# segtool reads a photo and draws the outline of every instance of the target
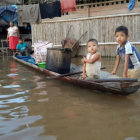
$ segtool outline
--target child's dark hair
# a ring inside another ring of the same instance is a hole
[[[87,43],[91,42],[95,42],[98,46],[98,41],[97,40],[92,38],[93,39],[89,39]]]
[[[128,28],[124,26],[120,26],[116,28],[115,33],[116,35],[117,32],[121,32],[126,33],[124,34],[128,36]]]
[[[20,36],[18,40],[23,41],[23,38],[21,37]]]

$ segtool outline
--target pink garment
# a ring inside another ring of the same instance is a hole
[[[61,9],[62,13],[65,13],[71,11],[75,11],[76,9],[76,0],[61,0]]]
[[[18,39],[19,37],[10,36],[9,39],[9,49],[15,50],[17,46],[18,42]]]

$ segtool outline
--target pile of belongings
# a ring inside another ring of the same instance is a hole
[[[46,62],[47,52],[47,48],[52,48],[53,47],[53,43],[51,43],[48,41],[42,42],[44,41],[39,41],[33,44],[34,50],[34,58],[37,65],[37,63]]]
[[[72,57],[75,57],[77,54],[79,46],[79,41],[77,41],[77,40],[73,38],[68,37],[66,38],[63,40],[62,39],[61,45],[62,43],[62,48],[71,48],[72,50]]]
[[[79,39],[76,39],[72,37],[71,38],[69,34],[72,26],[70,26],[66,35],[66,38],[65,39],[61,41],[62,47],[63,48],[71,48],[72,52],[72,57],[76,57],[76,55],[77,55],[80,44],[80,42],[81,38],[87,34],[87,31],[82,34]]]
[[[35,59],[33,57],[29,56],[24,56],[16,55],[17,58],[30,63],[35,65]]]

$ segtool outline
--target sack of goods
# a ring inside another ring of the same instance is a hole
[[[39,41],[35,43],[34,42],[33,48],[34,46],[34,56],[36,64],[39,63],[46,62],[47,52],[47,48],[52,48],[53,47],[53,43],[51,43],[48,41],[42,42],[44,41]]]

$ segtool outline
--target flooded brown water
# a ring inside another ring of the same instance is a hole
[[[108,94],[101,93],[75,86],[62,82],[58,80],[47,80],[45,75],[39,73],[25,66],[15,62],[9,57],[0,57],[0,64],[1,62],[0,71],[0,140],[140,140],[140,92],[127,96],[120,96]],[[105,66],[107,71],[111,71],[113,67],[114,63],[114,59],[102,58],[103,66]],[[80,64],[79,58],[72,61],[78,64]],[[120,75],[122,70],[120,70],[119,73]]]

